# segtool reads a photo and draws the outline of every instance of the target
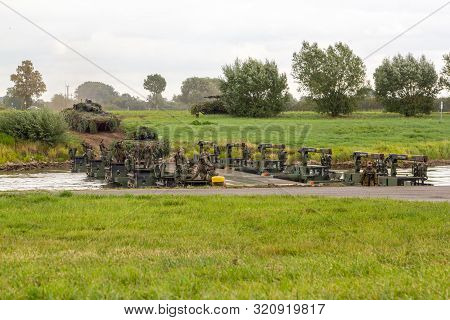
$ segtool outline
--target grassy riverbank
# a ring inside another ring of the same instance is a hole
[[[288,145],[291,163],[299,158],[296,152],[299,146],[331,147],[334,153],[333,157],[336,162],[349,161],[353,151],[359,150],[373,152],[392,153],[425,154],[434,160],[450,160],[450,114],[446,113],[441,121],[438,114],[416,118],[406,118],[402,116],[377,112],[356,113],[349,117],[333,119],[310,112],[287,112],[275,118],[261,119],[236,118],[224,115],[201,116],[198,120],[187,111],[122,111],[116,112],[122,120],[122,126],[125,131],[131,131],[142,125],[148,125],[156,128],[162,136],[168,136],[174,147],[183,143],[189,157],[193,155],[196,143],[200,140],[216,141],[223,146],[229,141],[238,142],[246,140],[254,150],[259,142],[283,143]],[[0,133],[0,165],[10,162],[59,162],[67,160],[67,143],[50,146],[40,142],[19,141]],[[78,142],[84,138],[75,133],[69,133],[66,138]],[[100,139],[110,140],[105,136]]]
[[[0,299],[101,299],[228,299],[232,298],[275,299],[448,299],[449,222],[450,208],[449,203],[432,203],[280,196],[260,197],[196,197],[164,196],[120,197],[78,196],[65,193],[59,195],[37,194],[0,195]]]
[[[148,125],[157,128],[162,135],[169,136],[171,141],[175,144],[187,142],[188,151],[192,152],[192,146],[199,140],[219,141],[220,145],[230,141],[237,142],[244,141],[254,144],[262,142],[283,143],[288,145],[291,149],[291,154],[295,155],[297,148],[301,146],[326,147],[332,147],[335,161],[348,161],[353,151],[361,150],[372,152],[417,154],[426,154],[432,159],[440,160],[445,159],[450,159],[450,114],[446,113],[441,121],[439,113],[417,118],[406,118],[400,115],[375,112],[356,113],[351,116],[343,118],[330,118],[311,112],[286,112],[275,118],[259,119],[237,118],[224,115],[215,115],[201,116],[198,120],[187,111],[159,111],[140,111],[116,112],[121,117],[123,127],[130,132],[140,125]]]
[[[63,162],[68,160],[68,155],[66,143],[59,143],[54,145],[50,145],[41,142],[23,141],[17,140],[0,132],[0,165],[8,163],[19,163],[42,162]]]

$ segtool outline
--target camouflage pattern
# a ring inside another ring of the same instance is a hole
[[[373,166],[372,162],[368,162],[366,167],[363,171],[360,178],[360,182],[362,186],[375,186],[378,184],[377,179],[377,174],[375,169]]]
[[[210,181],[212,177],[216,175],[215,171],[215,167],[213,163],[210,161],[210,154],[205,151],[201,153],[198,163],[195,166],[193,170],[193,174],[191,179],[194,180],[198,178],[199,176],[201,181],[202,180]]]
[[[93,134],[99,132],[112,132],[117,130],[120,124],[120,121],[118,117],[110,113],[104,112],[100,104],[95,103],[90,100],[85,100],[87,101],[72,105],[74,108],[62,110],[62,114],[71,129],[80,132],[92,133]]]

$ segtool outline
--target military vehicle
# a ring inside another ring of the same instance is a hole
[[[208,141],[199,141],[197,145],[198,145],[199,149],[199,153],[198,154],[194,154],[193,163],[197,163],[199,160],[203,152],[208,152],[209,156],[209,160],[216,166],[220,165],[219,164],[219,159],[221,152],[219,147],[216,143]]]
[[[329,148],[320,148],[302,147],[299,151],[301,158],[300,163],[288,166],[280,173],[274,176],[275,178],[304,183],[311,181],[320,182],[329,182],[334,179],[333,172],[330,171],[332,159],[332,150]],[[309,162],[311,153],[320,153],[320,165],[310,164]]]
[[[344,183],[351,185],[359,185],[361,181],[361,173],[362,163],[363,159],[368,159],[366,160],[374,163],[377,176],[387,176],[388,174],[387,166],[385,160],[385,155],[381,153],[372,153],[357,151],[353,153],[352,157],[354,161],[354,169],[348,171],[344,173]]]
[[[69,151],[69,158],[71,161],[71,172],[74,173],[86,172],[87,171],[86,166],[86,159],[85,155],[79,156],[75,155],[77,154],[77,148],[70,148]]]
[[[251,153],[249,149],[245,143],[228,143],[225,147],[226,152],[226,156],[224,159],[220,159],[220,163],[219,168],[239,168],[247,166],[250,160]],[[239,149],[242,157],[234,158],[233,155],[233,148]]]
[[[100,159],[89,160],[88,162],[86,170],[88,177],[98,179],[104,179],[105,177],[105,168],[104,161]]]
[[[378,177],[378,184],[381,186],[397,186],[420,185],[425,185],[425,182],[428,178],[427,173],[428,164],[427,166],[428,157],[423,155],[416,155],[410,156],[403,154],[389,154],[385,161],[388,168],[390,168],[390,174],[388,175]],[[412,162],[411,175],[398,175],[397,173],[398,163],[399,161]]]
[[[269,174],[278,173],[282,172],[285,168],[287,159],[287,152],[284,144],[280,144],[260,143],[257,149],[260,155],[260,159],[256,160],[247,160],[244,166],[242,166],[239,170],[250,173],[261,174],[265,173]],[[272,159],[268,157],[268,152],[277,151],[277,159]]]
[[[71,129],[80,132],[92,133],[103,132],[112,132],[118,129],[120,122],[118,117],[110,113],[103,111],[102,106],[87,99],[85,102],[78,103],[73,105],[73,108],[65,109],[61,113]]]

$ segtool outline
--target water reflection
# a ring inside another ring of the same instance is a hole
[[[88,179],[85,173],[72,173],[65,171],[46,171],[44,172],[29,172],[25,173],[21,172],[17,173],[0,173],[0,191],[21,191],[44,190],[54,191],[63,190],[81,190],[100,189],[105,185],[103,180]],[[450,166],[440,166],[436,167],[428,168],[428,182],[436,186],[450,186]],[[410,170],[399,170],[399,174],[410,174]]]
[[[99,189],[104,185],[104,181],[100,180],[88,179],[85,173],[76,173],[56,171],[48,171],[46,172],[9,173],[1,174],[0,177],[0,191],[10,191],[14,190],[19,191],[42,190],[48,190],[52,191],[61,190],[80,190]]]

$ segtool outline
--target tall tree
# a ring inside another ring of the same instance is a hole
[[[194,104],[206,101],[204,97],[213,96],[217,96],[221,94],[220,87],[220,80],[216,78],[212,78],[204,77],[206,78],[196,77],[191,77],[184,80],[181,87],[181,95],[176,97],[176,100],[188,104]]]
[[[159,74],[151,74],[153,75],[148,75],[146,79],[144,81],[144,89],[148,90],[151,93],[149,97],[149,102],[151,102],[154,107],[157,107],[163,99],[161,94],[165,90],[166,86],[166,80]]]
[[[424,55],[418,60],[414,58],[412,54],[409,54],[404,57],[400,54],[391,59],[384,59],[381,65],[375,71],[374,75],[376,96],[383,105],[386,111],[391,112],[397,112],[407,116],[413,116],[421,114],[429,114],[432,110],[434,101],[439,91],[438,75],[432,62],[427,61]]]
[[[105,84],[101,82],[96,82],[88,81],[78,86],[75,91],[75,95],[76,99],[81,100],[89,99],[101,104],[110,104],[118,95],[114,88],[110,85]]]
[[[345,44],[339,42],[332,46],[331,45],[326,49],[320,49],[316,43],[303,42],[301,50],[297,53],[293,53],[292,75],[299,85],[299,91],[306,94],[310,99],[316,102],[318,112],[327,114],[334,116],[351,113],[355,108],[360,97],[360,90],[365,86],[365,67],[362,59],[355,55],[351,49]]]
[[[10,90],[11,95],[19,98],[23,100],[25,109],[31,106],[33,102],[33,98],[39,98],[46,90],[46,86],[39,71],[35,70],[33,65],[30,60],[24,60],[22,64],[18,66],[16,70],[16,74],[12,74],[10,78],[14,85]]]
[[[277,66],[274,61],[268,61],[262,62],[258,60],[250,58],[245,61],[235,60],[234,64],[223,66],[223,77],[220,88],[222,92],[221,100],[225,103],[228,113],[236,116],[255,117],[268,117],[276,115],[285,110],[287,99],[288,88],[286,75],[284,73],[280,74]]]
[[[442,85],[448,90],[450,90],[450,52],[449,54],[445,54],[443,57],[444,61],[444,66],[442,70],[441,77]]]

